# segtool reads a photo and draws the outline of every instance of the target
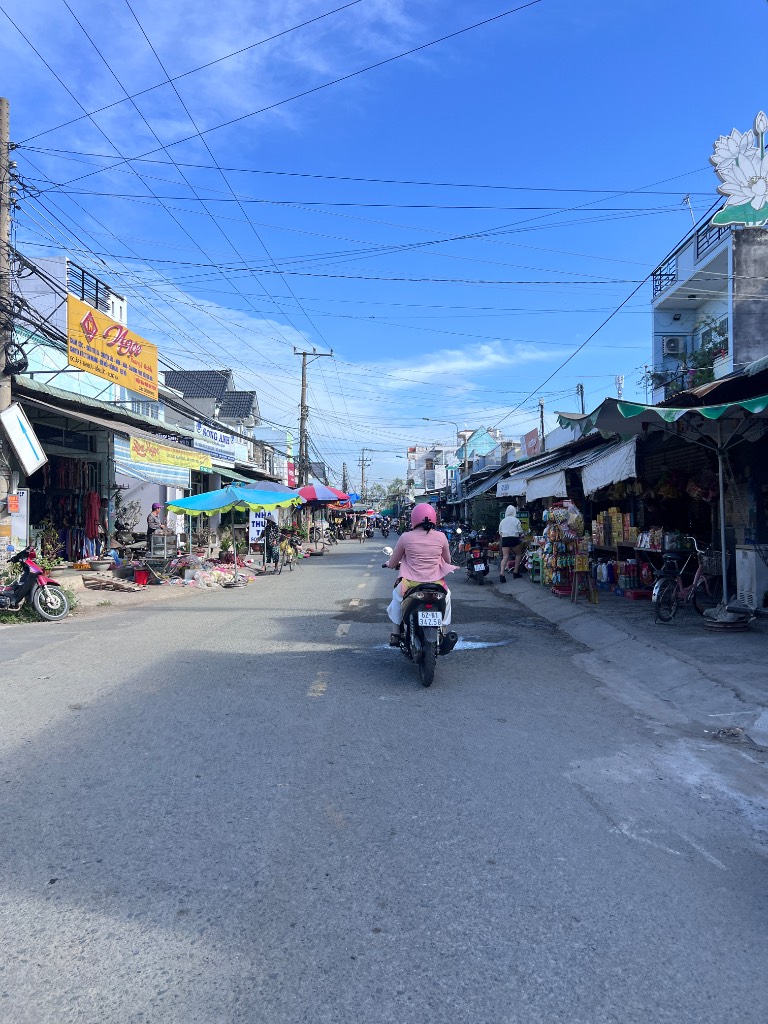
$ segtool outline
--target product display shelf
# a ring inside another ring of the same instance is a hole
[[[596,551],[608,552],[618,555],[619,550],[629,550],[631,551],[638,550],[633,542],[621,542],[611,545],[600,545],[590,541],[591,548]]]

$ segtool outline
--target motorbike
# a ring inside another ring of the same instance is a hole
[[[487,540],[479,536],[471,542],[466,553],[466,561],[467,579],[480,585],[484,585],[485,577],[488,576],[490,569],[486,550],[487,544]]]
[[[380,528],[382,538],[386,539],[389,535],[390,530],[388,524],[382,524]]]
[[[8,560],[12,563],[21,563],[21,576],[10,585],[0,586],[0,612],[20,612],[27,601],[41,619],[56,621],[68,616],[70,609],[69,601],[65,592],[57,581],[46,575],[45,571],[35,562],[36,552],[32,547],[26,547]]]
[[[431,686],[434,680],[437,657],[446,655],[452,651],[458,640],[458,634],[454,631],[444,632],[443,619],[446,608],[446,590],[442,584],[435,582],[414,584],[403,596],[400,647],[401,652],[418,667],[420,681],[425,688]],[[384,552],[390,558],[393,550],[385,547]]]

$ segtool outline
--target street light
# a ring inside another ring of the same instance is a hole
[[[423,420],[431,422],[446,423],[453,425],[456,432],[457,440],[460,436],[460,432],[456,421],[426,417],[422,417]],[[465,478],[468,470],[468,448],[466,440],[464,440],[464,465],[463,469]],[[466,520],[467,511],[466,496],[464,502],[464,516]],[[464,488],[466,488],[466,483],[464,483]]]

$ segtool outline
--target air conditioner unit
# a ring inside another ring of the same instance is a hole
[[[685,339],[680,336],[666,336],[662,338],[662,352],[664,356],[679,356],[684,354],[685,350]]]

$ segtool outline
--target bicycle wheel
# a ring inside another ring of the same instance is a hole
[[[694,591],[692,601],[694,608],[699,614],[703,615],[706,610],[714,608],[722,602],[723,591],[722,588],[722,579],[718,577],[704,576],[698,582]]]
[[[664,622],[670,622],[675,616],[679,607],[678,598],[677,580],[668,579],[664,581],[658,593],[656,604],[656,618]]]

